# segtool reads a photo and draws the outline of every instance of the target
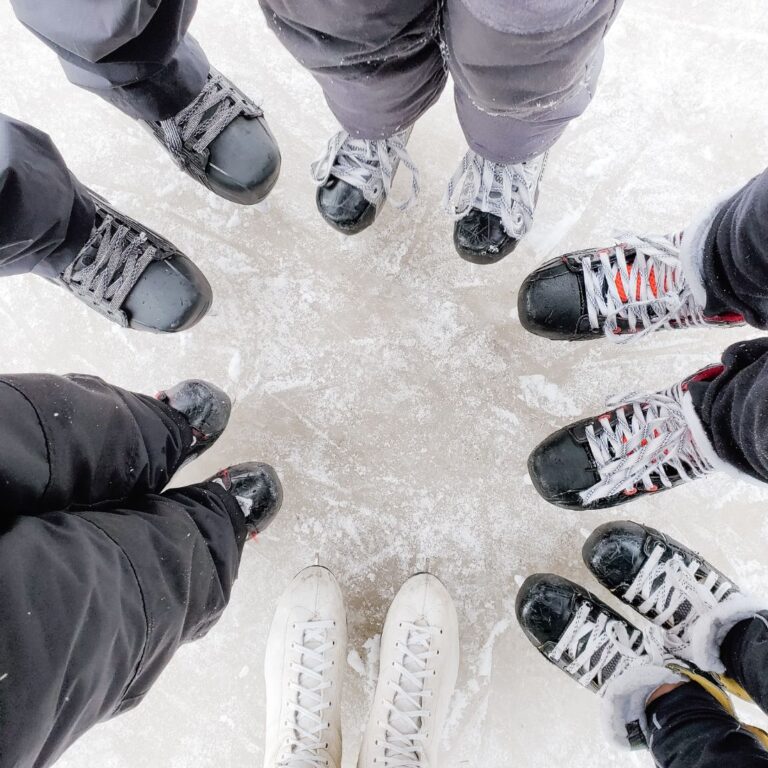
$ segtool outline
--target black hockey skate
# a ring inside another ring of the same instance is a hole
[[[325,221],[338,231],[348,235],[356,234],[371,226],[387,199],[399,210],[405,210],[414,203],[419,191],[419,173],[405,148],[411,132],[409,128],[387,139],[377,140],[354,139],[347,132],[341,131],[331,138],[323,154],[312,166],[312,176],[318,187],[316,197],[317,208]],[[411,172],[411,194],[406,200],[395,202],[391,201],[391,186],[400,162]]]
[[[744,324],[744,317],[727,311],[709,317],[697,303],[679,257],[683,234],[672,236],[624,236],[622,242],[611,247],[569,253],[545,263],[526,278],[519,291],[518,312],[522,326],[532,333],[554,340],[588,340],[606,336],[613,341],[624,341],[660,330],[704,326],[730,326]]]
[[[283,494],[282,486],[275,470],[268,464],[256,462],[249,462],[232,466],[219,472],[209,480],[220,485],[237,500],[243,512],[249,534],[254,536],[267,528],[279,511],[282,504]]]
[[[636,611],[665,630],[665,646],[677,656],[690,659],[691,629],[702,616],[739,593],[738,588],[724,575],[702,558],[682,544],[652,528],[629,521],[607,523],[597,528],[585,542],[582,552],[584,562],[603,586]]]
[[[281,158],[278,146],[267,124],[261,109],[224,76],[212,68],[201,92],[189,105],[172,117],[161,121],[142,121],[168,152],[180,168],[219,196],[236,203],[247,205],[258,203],[266,197],[275,185],[280,171]]]
[[[582,420],[559,430],[548,437],[531,453],[528,462],[530,476],[537,491],[550,503],[569,509],[585,510],[613,507],[644,495],[666,490],[714,471],[717,460],[703,435],[703,428],[695,413],[688,390],[691,382],[706,382],[715,378],[723,369],[718,365],[704,370],[665,391],[634,397],[599,416]]]
[[[645,746],[645,706],[649,695],[662,685],[693,681],[698,683],[719,701],[727,703],[727,697],[714,678],[702,672],[685,660],[676,659],[664,648],[660,631],[653,627],[645,634],[581,586],[554,574],[538,574],[528,577],[521,587],[516,600],[516,615],[521,627],[531,642],[544,657],[578,683],[602,697],[617,742],[637,748]]]
[[[64,246],[39,264],[33,272],[64,288],[90,307],[119,325],[139,330],[168,333],[185,330],[193,326],[206,314],[212,303],[212,292],[209,283],[197,267],[169,241],[116,210],[103,198],[88,190],[95,207],[95,220],[88,239],[75,250]]]
[[[496,263],[513,251],[532,225],[534,212],[539,193],[539,186],[546,162],[546,153],[527,162],[508,165],[490,162],[471,150],[466,154],[448,186],[443,203],[444,209],[456,219],[454,227],[454,245],[460,256],[467,261],[482,265]]]
[[[204,381],[192,379],[184,381],[155,395],[157,399],[182,414],[192,429],[193,441],[189,448],[185,464],[197,458],[217,441],[227,426],[231,411],[231,401],[227,394],[214,385]]]

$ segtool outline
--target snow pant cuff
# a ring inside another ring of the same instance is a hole
[[[662,685],[684,682],[686,678],[662,665],[649,665],[635,667],[624,672],[615,680],[608,683],[603,700],[603,725],[610,740],[619,747],[640,748],[645,747],[647,730],[646,706],[649,696]]]
[[[210,68],[207,57],[195,39],[188,34],[165,65],[151,72],[146,72],[146,66],[128,63],[103,65],[103,72],[84,69],[75,64],[62,59],[61,63],[67,77],[74,84],[98,95],[132,118],[150,121],[159,121],[172,117],[193,101],[205,84]]]
[[[697,620],[691,629],[689,653],[690,660],[704,671],[724,674],[726,671],[720,655],[720,648],[727,634],[734,626],[742,621],[753,618],[756,614],[768,608],[765,601],[756,599],[746,594],[735,594],[709,611]]]

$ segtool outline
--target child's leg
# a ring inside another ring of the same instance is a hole
[[[441,52],[436,38],[439,4],[436,0],[372,0],[362,3],[357,0],[333,0],[329,2],[311,3],[300,0],[260,0],[267,21],[284,45],[315,77],[323,89],[329,106],[345,130],[355,137],[366,139],[385,139],[412,125],[439,97],[446,79]]]
[[[715,698],[696,683],[686,683],[652,701],[646,709],[649,747],[657,766],[661,768],[722,768],[727,765],[742,768],[762,768],[768,765],[768,754],[756,735],[746,729],[717,702]]]

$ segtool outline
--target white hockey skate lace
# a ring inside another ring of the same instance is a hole
[[[681,405],[682,395],[681,385],[677,384],[669,390],[644,396],[629,396],[608,404],[615,409],[616,423],[611,425],[611,413],[599,417],[601,428],[598,433],[593,425],[587,426],[585,431],[588,444],[595,461],[600,481],[579,495],[585,504],[612,496],[621,492],[633,496],[637,491],[636,484],[641,483],[646,491],[658,490],[659,484],[670,488],[673,483],[668,474],[671,469],[684,481],[691,481],[712,472],[714,468],[700,452],[695,444]]]
[[[427,768],[423,753],[427,736],[423,727],[423,718],[429,715],[426,699],[431,699],[432,693],[427,684],[435,672],[428,668],[428,661],[436,655],[430,648],[433,635],[440,632],[439,628],[426,625],[402,622],[408,633],[406,643],[397,643],[397,649],[402,652],[402,659],[394,664],[395,672],[399,677],[391,682],[393,697],[383,703],[390,714],[386,723],[379,723],[385,730],[385,740],[381,746],[384,754],[375,760],[385,768]]]
[[[571,660],[565,667],[565,671],[585,687],[594,684],[600,696],[605,692],[605,684],[610,679],[615,679],[630,668],[639,665],[661,664],[664,660],[663,647],[657,633],[650,632],[644,635],[638,629],[630,628],[623,621],[612,619],[604,612],[600,612],[594,621],[589,618],[594,609],[589,603],[583,602],[555,647],[548,656],[555,662],[559,662],[564,655]]]
[[[666,629],[665,645],[675,653],[690,646],[690,630],[699,617],[710,610],[737,591],[733,585],[703,563],[694,558],[688,565],[678,553],[661,563],[667,549],[659,543],[650,555],[633,582],[622,597],[630,604],[639,596],[643,601],[634,607],[657,625]],[[648,617],[649,611],[657,614]]]
[[[448,184],[443,200],[443,209],[457,220],[466,216],[473,207],[499,217],[506,233],[511,236],[521,238],[532,226],[538,187],[545,168],[547,152],[527,162],[516,164],[500,164],[485,159],[471,149],[465,155]]]
[[[648,236],[622,235],[617,245],[583,257],[582,264],[589,321],[592,329],[599,329],[602,321],[605,334],[613,341],[621,343],[633,340],[663,328],[700,326],[706,324],[702,310],[695,302],[691,288],[684,275],[680,255],[681,236]],[[620,319],[628,325],[628,330],[619,326]],[[627,251],[635,251],[628,264]]]
[[[386,139],[376,140],[356,139],[351,137],[348,132],[342,130],[330,139],[324,151],[311,166],[312,178],[318,186],[322,186],[333,176],[359,189],[369,203],[378,206],[386,199],[398,210],[406,210],[414,205],[420,190],[419,172],[407,150],[407,143],[410,133],[408,129]],[[404,200],[396,201],[391,198],[392,183],[400,163],[410,172],[410,193]]]
[[[173,117],[158,122],[166,146],[176,161],[185,168],[189,165],[187,152],[203,153],[209,146],[233,120],[239,116],[257,117],[263,114],[262,110],[252,101],[239,92],[229,80],[212,68],[205,85],[202,90],[192,102]]]
[[[324,714],[333,704],[326,693],[332,685],[326,674],[334,664],[326,655],[334,646],[333,641],[329,640],[329,631],[335,627],[335,622],[330,619],[295,623],[294,629],[301,633],[302,642],[292,644],[292,650],[299,661],[291,661],[290,668],[294,674],[289,684],[291,695],[288,703],[292,719],[284,723],[292,732],[284,741],[276,764],[277,768],[325,768],[330,763],[324,753],[328,746],[324,733],[331,727]]]
[[[151,262],[156,258],[157,249],[149,244],[146,232],[135,232],[129,227],[120,223],[111,215],[105,215],[100,224],[94,227],[88,240],[73,262],[69,264],[62,276],[62,281],[75,293],[98,305],[107,313],[121,316],[120,308],[127,297]],[[94,257],[90,252],[97,240],[99,244]]]

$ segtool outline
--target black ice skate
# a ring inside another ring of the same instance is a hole
[[[281,162],[279,149],[260,108],[225,77],[212,68],[201,92],[190,104],[173,117],[160,121],[142,121],[169,153],[179,167],[200,183],[227,200],[245,205],[257,204],[267,196],[277,181]]]
[[[278,513],[282,504],[283,494],[282,486],[275,470],[268,464],[256,462],[248,462],[232,466],[219,472],[209,480],[220,485],[237,500],[243,512],[249,534],[254,535],[264,531]]]
[[[231,401],[227,394],[213,384],[200,380],[185,380],[175,386],[157,393],[156,398],[182,414],[192,429],[193,439],[185,463],[192,461],[212,446],[221,435],[228,424],[231,411]]]
[[[745,318],[735,313],[725,312],[716,316],[706,316],[703,308],[697,305],[691,286],[685,276],[680,254],[683,234],[671,236],[626,236],[615,246],[569,253],[545,263],[526,278],[519,292],[518,309],[521,323],[529,332],[554,340],[587,340],[606,336],[613,341],[624,341],[660,330],[710,325],[729,326],[743,324]]]
[[[317,207],[325,221],[338,231],[348,235],[359,233],[371,225],[386,201],[399,210],[405,210],[413,205],[419,193],[419,172],[405,148],[411,131],[407,129],[387,139],[377,140],[354,139],[345,131],[341,131],[331,138],[322,156],[312,164],[312,176],[318,187],[316,198]],[[411,193],[404,201],[391,200],[391,188],[395,174],[401,162],[411,173]]]
[[[663,648],[656,632],[644,634],[584,588],[564,578],[551,574],[536,574],[527,578],[521,587],[516,600],[516,613],[519,624],[531,642],[544,657],[578,683],[598,694],[614,712],[615,727],[621,739],[636,747],[645,745],[643,730],[645,699],[662,684],[682,682],[692,673],[688,664],[674,660]]]
[[[33,272],[66,289],[91,308],[123,327],[154,332],[178,332],[192,327],[206,314],[212,303],[212,292],[209,283],[197,267],[170,242],[111,207],[110,203],[88,190],[95,207],[95,220],[87,241],[77,251],[64,247],[42,262]]]
[[[449,183],[443,202],[444,209],[457,220],[454,226],[454,245],[460,256],[470,262],[478,264],[491,264],[499,261],[513,251],[532,225],[534,212],[538,199],[540,182],[546,165],[546,153],[523,163],[505,165],[491,162],[469,149]]]
[[[582,420],[553,433],[534,449],[528,460],[529,473],[536,489],[550,503],[569,509],[599,509],[615,506],[647,494],[666,490],[682,483],[702,477],[720,468],[722,463],[715,455],[694,408],[688,388],[691,382],[705,382],[714,379],[722,370],[722,366],[714,366],[700,372],[667,390],[631,398],[599,416]]]
[[[600,582],[621,600],[665,631],[665,646],[676,656],[690,660],[710,670],[706,660],[696,656],[696,637],[701,634],[702,625],[714,611],[723,614],[723,607],[730,614],[730,607],[742,602],[740,590],[724,575],[705,560],[682,544],[652,528],[629,521],[607,523],[597,528],[586,541],[582,551],[584,562]]]

